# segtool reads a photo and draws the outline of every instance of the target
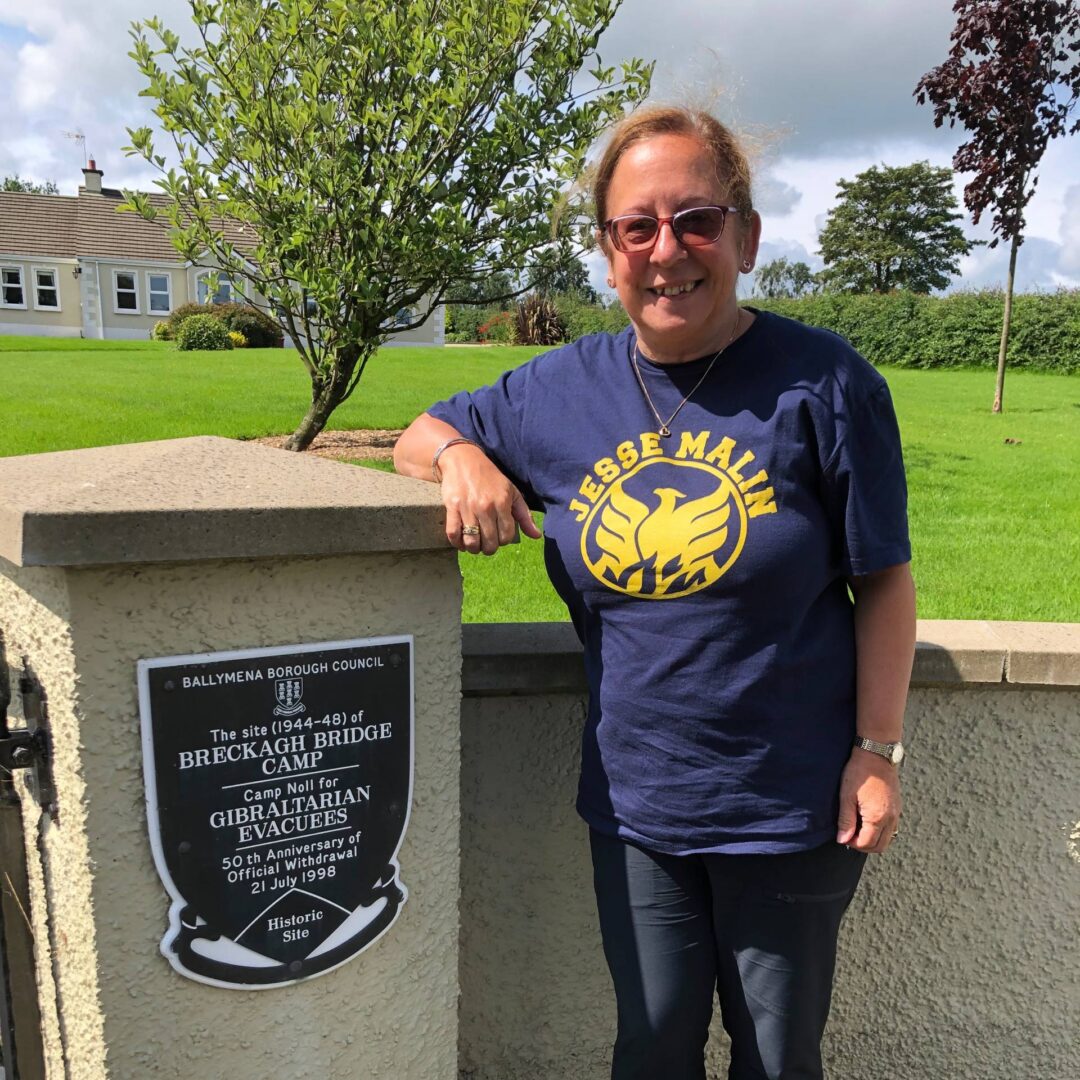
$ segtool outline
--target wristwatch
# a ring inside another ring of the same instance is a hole
[[[901,742],[885,743],[872,740],[856,735],[854,739],[854,746],[876,754],[884,758],[894,765],[898,765],[903,761],[905,753],[904,748]]]

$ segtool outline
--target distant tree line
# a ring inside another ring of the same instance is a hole
[[[22,179],[17,172],[0,180],[0,191],[53,195],[59,194],[59,189],[56,183],[50,179],[40,183]]]

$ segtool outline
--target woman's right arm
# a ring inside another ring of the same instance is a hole
[[[535,539],[541,535],[520,492],[490,460],[480,447],[471,443],[458,443],[445,449],[439,457],[438,468],[442,478],[440,488],[446,512],[446,535],[452,546],[463,552],[493,554],[501,545],[515,542],[518,525],[526,535]],[[432,460],[436,451],[448,441],[463,437],[454,427],[424,412],[403,432],[394,449],[394,466],[399,473],[433,482]],[[463,534],[464,526],[478,526],[479,534]]]

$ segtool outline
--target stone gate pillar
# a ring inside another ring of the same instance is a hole
[[[457,1076],[460,583],[455,554],[445,544],[436,492],[418,481],[218,438],[201,438],[0,459],[0,622],[15,686],[39,686],[45,695],[54,795],[39,809],[33,780],[22,778],[35,960],[48,1078],[86,1080],[208,1076],[233,1078],[394,1076],[446,1080]],[[396,866],[353,902],[323,889],[325,873],[344,874],[407,818]],[[270,906],[288,891],[288,904],[256,913],[235,942],[221,939],[217,922],[252,888],[261,888]],[[342,924],[319,957],[282,949],[286,935],[308,935],[325,916]],[[160,822],[148,821],[145,747],[154,727]],[[193,949],[194,976],[161,951],[172,920]],[[359,917],[390,924],[350,959],[347,940]],[[412,788],[400,797],[405,757],[379,757],[412,733]],[[221,986],[233,960],[254,972],[251,990]],[[367,693],[385,660],[401,670],[383,697]],[[327,660],[351,671],[324,692],[318,674]],[[179,902],[163,882],[162,859],[178,890],[198,893]],[[21,706],[16,691],[10,710],[17,725]],[[337,653],[310,647],[345,642]],[[401,907],[389,921],[386,902]]]

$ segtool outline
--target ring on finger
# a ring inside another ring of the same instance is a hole
[[[462,536],[480,536],[481,530],[479,525],[464,525],[462,528]]]

